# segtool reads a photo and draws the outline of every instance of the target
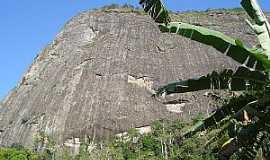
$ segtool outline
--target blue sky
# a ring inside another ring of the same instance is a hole
[[[53,40],[55,36],[66,22],[73,16],[82,11],[107,5],[114,3],[122,4],[127,3],[137,6],[139,0],[1,0],[0,3],[1,8],[0,11],[0,100],[15,86],[32,62],[37,53],[45,47],[49,42]],[[226,8],[239,7],[240,0],[166,0],[165,2],[168,8],[175,11],[194,10],[205,10],[209,8]],[[270,10],[270,0],[260,0],[261,5],[267,10]]]

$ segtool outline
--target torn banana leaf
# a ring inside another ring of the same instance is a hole
[[[163,2],[161,1],[163,0],[140,0],[140,3],[143,7],[145,12],[150,14],[149,15],[156,21],[154,22],[160,23],[164,23],[166,24],[170,22],[171,20],[169,16],[169,12],[165,7]]]
[[[231,123],[232,115],[240,110],[245,106],[251,102],[257,100],[255,99],[257,98],[252,95],[246,94],[248,95],[241,95],[238,97],[232,98],[229,103],[225,105],[218,109],[207,118],[202,121],[199,122],[192,127],[184,136],[185,137],[190,137],[197,133],[199,131],[205,130],[211,127],[217,126],[218,123],[220,126],[221,121],[227,125]]]
[[[264,54],[268,56],[270,60],[270,25],[267,19],[259,5],[257,0],[242,0],[241,3],[242,6],[246,11],[254,23],[249,22],[249,20],[246,20],[247,24],[249,25],[256,35],[260,44],[261,48],[264,50]]]
[[[205,130],[211,127],[215,126],[222,121],[223,121],[228,117],[227,119],[240,119],[241,114],[244,110],[246,111],[253,116],[257,116],[257,117],[261,123],[260,124],[260,125],[256,125],[256,127],[262,127],[261,125],[264,125],[263,126],[267,123],[269,123],[270,117],[269,113],[262,113],[264,112],[261,112],[265,110],[265,106],[269,106],[270,104],[270,96],[268,95],[264,96],[264,97],[257,100],[256,97],[249,95],[244,95],[239,97],[238,97],[231,100],[228,104],[223,106],[219,109],[215,111],[212,115],[202,121],[199,122],[192,127],[184,136],[185,137],[190,137],[197,133],[199,131]],[[242,129],[244,130],[239,130],[239,134],[244,134],[246,130]],[[237,136],[235,132],[235,136],[231,130],[230,136],[233,137]],[[262,114],[267,114],[266,116]]]
[[[166,95],[174,93],[182,93],[202,90],[209,89],[227,89],[235,91],[244,90],[254,87],[259,88],[266,84],[268,80],[268,76],[269,75],[264,72],[253,70],[249,68],[242,66],[240,66],[234,73],[233,70],[227,69],[219,73],[215,71],[210,74],[206,75],[208,76],[203,76],[199,78],[185,80],[181,80],[177,82],[171,83],[165,86],[158,89],[156,93],[156,97],[165,93]]]
[[[264,54],[262,50],[251,49],[245,46],[240,40],[232,38],[220,32],[205,28],[206,27],[197,26],[185,23],[179,22],[171,22],[167,24],[159,24],[160,29],[162,32],[166,32],[173,33],[183,36],[195,41],[211,46],[220,52],[230,57],[236,61],[249,68],[264,71],[268,69],[270,69],[270,61],[269,61],[267,56],[265,55]]]

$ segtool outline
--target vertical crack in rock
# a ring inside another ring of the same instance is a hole
[[[71,108],[74,103],[75,102],[73,98],[76,93],[77,87],[77,86],[80,82],[82,74],[83,74],[83,70],[82,66],[78,66],[80,67],[75,68],[74,73],[75,74],[71,80],[68,84],[67,93],[68,93],[65,97],[62,105],[63,107],[62,109],[58,109],[58,111],[55,118],[55,125],[53,130],[56,131],[58,132],[56,133],[63,133],[65,130],[65,124],[69,113]]]
[[[65,132],[65,126],[69,112],[70,112],[72,106],[76,103],[78,103],[74,99],[75,94],[78,93],[77,90],[77,85],[80,83],[84,68],[87,64],[89,62],[93,60],[93,58],[89,58],[87,59],[86,59],[77,66],[73,71],[75,73],[71,73],[74,75],[72,79],[69,81],[67,90],[67,94],[64,99],[62,104],[63,108],[62,109],[58,109],[58,111],[55,118],[55,125],[53,129],[53,131],[57,131],[55,132],[59,134],[60,137],[60,134]],[[92,29],[94,28],[89,28],[84,32],[82,41],[89,43],[87,44],[95,42],[93,40],[97,35],[97,30],[96,32]],[[63,139],[60,138],[61,141],[63,141]]]

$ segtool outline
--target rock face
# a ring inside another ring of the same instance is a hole
[[[74,137],[82,138],[86,137],[97,138],[106,138],[112,135],[124,132],[131,127],[146,127],[154,120],[166,118],[174,119],[179,118],[189,119],[198,112],[210,113],[214,107],[209,104],[209,99],[204,96],[204,92],[190,93],[176,97],[171,95],[167,104],[151,97],[153,90],[158,87],[172,81],[199,76],[215,70],[221,70],[225,68],[234,68],[236,64],[229,59],[218,53],[214,49],[175,35],[161,34],[156,26],[148,16],[139,15],[135,13],[120,13],[114,12],[108,13],[88,11],[80,14],[67,23],[52,43],[39,54],[23,77],[20,84],[6,97],[0,106],[0,146],[8,146],[14,144],[21,144],[27,146],[31,146],[37,134],[44,133],[52,137],[58,144],[62,144],[67,140]],[[241,37],[252,44],[254,37],[247,32],[250,32],[240,16],[228,14],[215,14],[202,17],[191,16],[187,17],[183,16],[185,21],[197,23],[220,30],[228,34]]]

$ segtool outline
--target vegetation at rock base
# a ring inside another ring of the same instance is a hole
[[[209,142],[210,139],[216,136],[220,129],[214,128],[204,132],[205,133],[199,133],[187,139],[183,139],[182,135],[194,124],[192,123],[187,123],[180,120],[175,121],[163,120],[152,123],[152,133],[142,135],[135,129],[128,130],[128,134],[121,137],[116,137],[103,143],[91,144],[82,144],[80,148],[80,153],[77,155],[71,155],[66,148],[57,149],[53,157],[51,152],[40,152],[36,153],[32,151],[19,147],[15,148],[4,148],[0,149],[0,159],[20,160],[58,159],[69,160],[73,159],[76,160],[85,160],[89,159],[93,160],[98,159],[123,160],[137,160],[150,159],[155,160],[170,159],[174,160],[181,159],[197,159],[195,160],[203,159],[216,159],[217,151],[223,142],[229,139],[227,134],[222,135],[222,138],[214,142]],[[196,122],[201,120],[201,114],[193,121]]]
[[[141,134],[135,129],[130,129],[127,133],[122,136],[117,136],[107,141],[96,143],[87,143],[81,144],[79,154],[75,155],[71,154],[70,149],[66,147],[58,148],[55,150],[46,149],[41,152],[34,152],[21,147],[11,148],[0,148],[0,160],[4,160],[8,159],[13,160],[98,160],[96,159],[105,160],[174,160],[209,160],[222,159],[220,156],[220,149],[223,148],[225,143],[229,141],[231,136],[229,131],[225,129],[228,127],[226,122],[230,121],[230,117],[226,117],[223,121],[219,122],[214,126],[207,129],[201,132],[197,132],[189,137],[185,137],[186,132],[190,130],[195,124],[202,121],[202,114],[198,114],[198,116],[188,123],[180,120],[171,121],[169,120],[162,120],[154,122],[151,127],[152,129],[151,133],[145,134]],[[235,152],[229,159],[233,160],[242,159],[242,152]],[[260,157],[263,152],[258,152],[254,157]],[[244,96],[251,96],[251,94],[243,95]],[[233,99],[231,103],[233,103]]]
[[[25,149],[22,147],[14,147],[12,148],[0,148],[0,160],[46,160],[50,157],[48,153],[44,152],[40,153],[36,153],[30,150],[26,149]]]

